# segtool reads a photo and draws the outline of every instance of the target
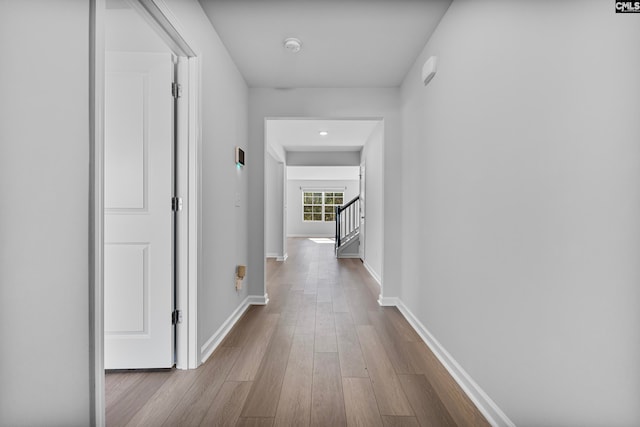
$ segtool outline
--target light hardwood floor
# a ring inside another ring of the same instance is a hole
[[[182,371],[108,373],[106,377],[107,426],[365,426],[489,426],[487,422],[395,307],[379,307],[376,300],[380,289],[358,260],[334,258],[332,244],[316,243],[308,239],[297,238],[288,240],[290,258],[285,262],[267,261],[267,285],[270,301],[267,306],[253,306],[245,314],[206,363],[196,370]]]

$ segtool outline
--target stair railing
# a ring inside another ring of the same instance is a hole
[[[356,197],[342,206],[336,206],[335,211],[336,230],[335,233],[335,249],[337,250],[341,245],[345,239],[359,230],[360,223],[359,218],[360,209],[359,202],[360,204],[359,196]]]

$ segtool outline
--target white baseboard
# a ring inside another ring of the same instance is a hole
[[[267,305],[269,301],[269,298],[267,293],[266,293],[262,296],[248,296],[247,298],[249,306],[250,305]]]
[[[244,313],[248,309],[250,305],[265,305],[269,302],[268,295],[266,292],[264,296],[247,296],[220,327],[205,343],[200,350],[200,362],[203,363],[208,359],[215,350]]]
[[[380,295],[379,294],[378,303],[381,306],[398,306],[399,302],[399,299],[395,297],[384,297]]]
[[[275,258],[276,260],[281,262],[286,260],[288,258],[288,254],[284,254],[284,256],[280,256],[279,254],[275,253],[267,253],[265,256],[265,258]]]
[[[348,254],[340,254],[339,253],[338,258],[351,259],[358,259],[360,258],[359,254],[355,253],[356,254],[352,254],[346,253]]]
[[[515,425],[497,405],[480,387],[435,338],[408,308],[404,304],[400,299],[395,298],[380,298],[379,305],[388,305],[380,303],[380,299],[390,303],[394,299],[396,300],[396,306],[405,318],[435,355],[462,389],[473,402],[491,425],[495,427],[515,427]]]
[[[363,263],[363,264],[365,268],[378,284],[380,287],[382,282],[382,281],[380,277],[366,261],[366,259]]]

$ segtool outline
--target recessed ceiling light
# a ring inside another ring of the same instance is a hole
[[[328,132],[326,131],[319,131],[319,135],[322,136],[327,136],[328,134]]]
[[[296,53],[300,51],[302,46],[302,44],[300,40],[296,38],[286,38],[283,43],[284,47],[288,50],[294,53]]]

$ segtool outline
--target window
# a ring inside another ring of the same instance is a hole
[[[303,194],[303,221],[321,221],[326,222],[335,221],[335,206],[342,206],[344,202],[344,192],[320,192],[322,191],[308,192],[306,190]]]

